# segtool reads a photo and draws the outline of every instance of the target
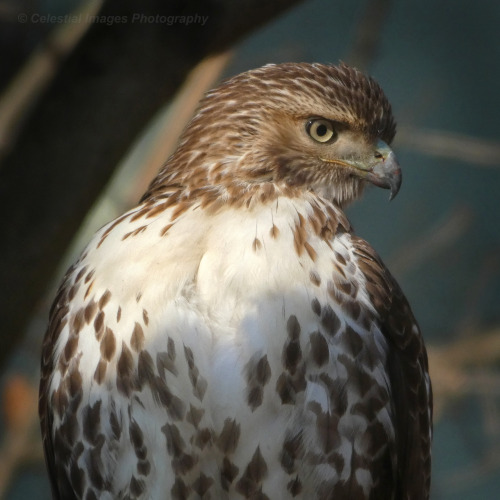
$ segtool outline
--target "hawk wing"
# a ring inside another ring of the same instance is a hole
[[[69,309],[69,300],[68,293],[69,279],[75,269],[76,263],[67,272],[59,289],[50,311],[48,328],[43,341],[42,350],[41,373],[39,396],[39,412],[43,447],[52,493],[53,500],[76,500],[74,490],[67,482],[65,474],[58,474],[55,462],[54,443],[52,437],[52,415],[49,409],[50,403],[48,399],[49,383],[54,367],[54,347],[62,330],[67,322],[67,316]]]
[[[431,466],[432,412],[432,392],[428,369],[427,354],[419,328],[408,303],[400,287],[371,246],[360,238],[353,236],[354,252],[358,257],[358,263],[366,279],[366,289],[372,302],[380,317],[381,329],[389,344],[389,352],[387,369],[391,388],[396,444],[396,490],[394,498],[409,499],[429,499]]]

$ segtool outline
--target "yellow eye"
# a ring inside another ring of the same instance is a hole
[[[322,143],[332,142],[337,136],[336,132],[332,124],[329,120],[319,118],[309,120],[306,125],[306,130],[309,135],[316,141]]]

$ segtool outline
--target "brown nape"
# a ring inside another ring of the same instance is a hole
[[[295,160],[305,163],[293,148],[286,150],[286,144],[279,143],[283,157],[256,157],[251,162],[249,157],[271,145],[265,143],[267,137],[280,128],[280,115],[292,117],[322,116],[347,124],[351,129],[361,132],[369,141],[379,138],[389,144],[395,135],[395,124],[389,103],[379,85],[371,78],[344,64],[337,66],[301,63],[287,63],[276,65],[269,65],[235,76],[208,93],[200,103],[198,110],[180,138],[178,149],[162,168],[143,197],[142,201],[168,196],[175,192],[177,196],[196,190],[206,190],[205,196],[212,198],[240,198],[245,195],[245,183],[275,181],[280,178],[281,172],[270,172],[270,167],[281,169],[284,163],[290,165]],[[253,165],[251,172],[246,168],[249,163]],[[353,191],[358,194],[358,188],[354,186]],[[211,186],[209,195],[207,185]],[[287,185],[294,185],[288,180]]]

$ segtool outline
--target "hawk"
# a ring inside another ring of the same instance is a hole
[[[157,175],[138,205],[98,231],[75,264],[67,272],[53,305],[43,347],[39,408],[45,455],[55,499],[366,499],[427,499],[429,495],[432,398],[425,347],[412,311],[397,283],[370,245],[354,233],[342,209],[371,183],[397,194],[401,181],[401,171],[390,145],[396,131],[390,105],[376,81],[348,66],[291,63],[266,66],[238,75],[206,94],[180,139],[178,147]]]

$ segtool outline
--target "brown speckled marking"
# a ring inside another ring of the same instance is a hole
[[[341,266],[339,266],[337,262],[333,261],[334,270],[334,274],[336,274],[344,278],[345,280],[346,276],[344,270]]]
[[[166,423],[161,429],[164,434],[165,434],[167,443],[167,450],[172,459],[172,466],[177,476],[183,476],[184,475],[195,466],[198,461],[198,455],[191,455],[186,452],[187,446],[178,428],[175,424]]]
[[[132,497],[138,497],[143,493],[144,493],[146,486],[144,480],[140,480],[138,479],[134,476],[132,476],[129,487],[130,491]]]
[[[89,283],[90,280],[94,277],[95,273],[95,269],[93,269],[89,271],[85,277],[84,282],[85,284]]]
[[[329,359],[329,351],[328,344],[324,336],[319,332],[314,332],[310,334],[311,351],[311,355],[315,364],[319,367],[323,366],[324,364],[328,363]]]
[[[193,203],[192,200],[186,200],[177,204],[172,212],[171,219],[174,220],[181,216],[184,213],[191,207]]]
[[[154,363],[150,353],[144,350],[139,353],[137,368],[137,379],[140,390],[147,384],[151,389],[155,386],[155,382],[156,376]],[[155,396],[155,393],[152,394]]]
[[[205,496],[213,485],[215,481],[211,478],[202,473],[200,473],[199,477],[195,480],[192,486],[193,491],[198,494],[200,498],[206,498]]]
[[[303,452],[303,431],[301,430],[296,434],[290,434],[285,438],[281,452],[280,461],[282,468],[289,474],[295,473],[297,469],[297,461],[302,458]]]
[[[120,322],[121,318],[122,311],[121,306],[119,306],[117,312],[116,319],[117,323]]]
[[[295,250],[298,256],[302,255],[304,249],[304,245],[307,239],[307,231],[305,225],[305,220],[302,214],[298,212],[298,221],[295,225],[294,230],[293,228],[294,244]]]
[[[74,315],[71,321],[71,333],[74,335],[78,335],[82,328],[83,328],[85,321],[84,316],[85,310],[84,308],[80,308]]]
[[[280,233],[279,228],[275,225],[273,224],[271,228],[269,233],[272,238],[274,239],[278,238],[278,237]]]
[[[308,409],[316,415],[316,425],[317,443],[321,448],[321,452],[326,455],[338,448],[341,442],[338,430],[338,424],[342,413],[334,411],[323,411],[320,404],[314,401],[308,402]]]
[[[95,318],[94,322],[94,326],[95,336],[98,341],[100,341],[104,332],[104,324],[105,314],[103,311],[99,311],[99,312]]]
[[[328,280],[327,285],[327,291],[329,295],[333,300],[335,302],[338,304],[343,305],[346,299],[345,297],[337,287],[332,280]]]
[[[212,445],[214,438],[214,433],[212,429],[206,428],[200,428],[197,433],[194,441],[194,445],[198,447],[201,451],[202,450],[209,445]]]
[[[333,310],[330,305],[326,304],[323,308],[321,319],[321,324],[326,332],[331,336],[334,336],[338,331],[341,325],[340,320],[337,315]]]
[[[109,362],[112,358],[115,352],[116,348],[116,341],[115,336],[112,330],[108,327],[106,327],[105,332],[100,344],[100,350],[102,358]]]
[[[252,246],[253,251],[256,252],[256,251],[261,249],[262,245],[261,241],[257,238],[256,237],[253,241]]]
[[[343,338],[346,344],[346,349],[351,353],[354,358],[357,358],[361,353],[363,349],[363,341],[360,335],[350,326],[346,324]],[[369,363],[367,367],[371,369],[373,368],[372,363]],[[368,358],[365,362],[369,362]]]
[[[190,407],[186,414],[186,420],[187,422],[192,424],[195,428],[198,428],[198,426],[202,418],[205,413],[205,409],[201,408],[197,408],[190,404]]]
[[[357,362],[350,355],[340,354],[337,359],[346,369],[348,378],[353,386],[356,387],[357,391],[360,396],[364,397],[367,392],[370,391],[373,386],[378,385],[378,383],[369,372],[360,370]],[[365,414],[367,409],[362,409]]]
[[[82,454],[83,450],[83,445],[80,443],[77,444],[81,446],[76,446],[76,453],[73,453],[73,460],[70,467],[70,476],[72,483],[72,491],[68,491],[68,494],[73,494],[75,493],[81,497],[83,496],[84,490],[86,483],[86,475],[82,469],[78,465],[76,460]]]
[[[180,398],[173,394],[164,380],[159,377],[155,377],[154,382],[151,388],[154,398],[162,404],[165,408],[169,417],[175,421],[183,420],[186,411],[185,404]]]
[[[98,400],[92,405],[86,405],[82,410],[82,427],[83,435],[86,441],[92,444],[96,445],[98,441],[98,434],[101,429],[101,423],[100,418],[102,401]]]
[[[148,326],[149,322],[149,315],[146,309],[143,309],[142,315],[143,317],[143,321],[145,326]]]
[[[190,489],[186,485],[182,478],[177,476],[173,486],[172,486],[171,490],[172,500],[187,500],[190,493]]]
[[[322,315],[321,314],[321,305],[318,299],[317,298],[313,298],[311,302],[311,307],[314,313],[318,316]]]
[[[311,270],[309,274],[310,281],[316,286],[320,286],[321,282],[321,278],[316,270]]]
[[[201,401],[202,401],[206,391],[208,385],[206,379],[200,375],[199,371],[195,363],[194,356],[192,350],[188,347],[184,345],[184,351],[186,359],[189,369],[189,376],[193,389],[193,394]]]
[[[198,461],[198,455],[192,455],[187,453],[183,453],[180,457],[177,457],[172,460],[172,467],[175,473],[179,475],[185,475],[194,468]]]
[[[344,309],[354,320],[358,319],[361,313],[361,308],[360,304],[356,301],[352,300],[349,300],[344,303]]]
[[[217,446],[225,455],[229,455],[234,453],[239,441],[241,431],[240,426],[235,419],[227,418],[226,417],[223,428],[216,441]]]
[[[282,362],[284,367],[290,374],[294,375],[297,369],[299,364],[302,360],[302,353],[300,343],[300,326],[295,315],[289,317],[287,324],[287,330],[289,339],[285,344],[282,354]]]
[[[111,297],[111,292],[108,290],[106,290],[101,297],[98,302],[99,309],[102,310],[106,305],[109,301]]]
[[[229,487],[237,476],[240,469],[226,457],[224,457],[222,466],[220,474],[220,478],[221,486],[224,491],[229,491]]]
[[[76,284],[77,283],[83,278],[83,276],[87,271],[87,266],[83,266],[79,271],[76,276],[75,279],[74,283]]]
[[[262,404],[264,388],[271,376],[271,369],[266,355],[255,354],[248,362],[245,367],[247,386],[247,403],[253,411]]]
[[[97,248],[99,248],[113,229],[129,216],[128,212],[119,217],[111,224],[109,226],[102,235],[100,240],[96,247]]]
[[[152,208],[148,207],[144,209],[144,212],[146,212],[146,219],[148,219],[160,214],[164,212],[171,204],[165,203],[161,203],[154,206]]]
[[[98,363],[93,376],[94,381],[98,384],[102,384],[106,375],[107,363],[105,360],[101,359]]]
[[[349,282],[342,281],[338,283],[337,282],[337,287],[345,294],[349,295],[354,296],[355,288],[353,293],[353,285]]]
[[[293,497],[297,496],[301,493],[302,489],[302,484],[297,475],[295,478],[287,483],[287,489]]]
[[[122,241],[132,236],[133,237],[143,232],[147,229],[147,225],[142,225],[144,226],[141,226],[132,231],[128,232],[122,237]]]
[[[79,338],[75,335],[71,335],[68,339],[65,345],[61,356],[59,360],[58,368],[61,374],[65,374],[71,361],[75,355],[79,342]]]
[[[162,237],[166,235],[169,230],[173,225],[173,223],[167,224],[169,225],[164,226],[160,232],[160,236]]]
[[[88,451],[89,458],[88,459],[89,464],[88,471],[88,477],[92,486],[99,491],[108,490],[109,488],[109,480],[104,475],[104,465],[102,459],[102,449],[105,444],[105,438],[102,433],[97,436],[96,442]]]
[[[144,207],[136,211],[129,220],[129,223],[136,222],[134,221],[138,220],[146,215],[150,210],[148,206],[144,206]]]
[[[144,476],[148,476],[151,469],[151,465],[147,457],[148,453],[147,447],[144,441],[144,436],[142,431],[139,425],[135,420],[131,420],[129,427],[129,433],[130,441],[133,447],[136,456],[137,462],[136,469],[138,474]]]
[[[84,315],[85,323],[88,325],[94,318],[97,312],[97,304],[92,298],[86,306],[84,311]]]
[[[287,331],[288,337],[292,340],[296,341],[299,340],[300,336],[301,328],[296,316],[295,315],[291,315],[288,320],[287,323]]]
[[[167,345],[167,352],[158,352],[156,359],[157,369],[160,376],[165,381],[165,369],[174,375],[178,376],[178,370],[175,365],[176,355],[175,344],[173,340],[169,337]]]
[[[131,337],[130,342],[130,346],[137,352],[142,351],[145,342],[145,338],[143,330],[140,324],[136,321]]]
[[[338,262],[342,265],[340,266],[345,266],[347,262],[343,255],[336,251],[334,252],[337,262]]]
[[[262,493],[262,488],[261,484],[267,475],[268,473],[268,467],[261,453],[259,445],[256,450],[252,458],[248,464],[244,472],[238,480],[235,486],[237,492],[244,496],[243,497],[248,499],[253,498],[258,498],[262,500],[268,497]]]
[[[313,262],[315,262],[317,258],[317,253],[315,249],[306,241],[304,244],[304,247],[307,253]]]
[[[282,404],[294,404],[296,399],[296,394],[305,390],[306,386],[305,374],[306,370],[306,366],[303,360],[300,342],[300,334],[301,328],[295,315],[291,315],[287,322],[287,328],[288,338],[284,345],[282,353],[282,362],[284,371],[278,378],[276,385],[276,390],[281,400]]]
[[[134,389],[136,384],[134,374],[133,358],[131,353],[126,344],[122,340],[122,347],[120,356],[117,363],[116,370],[117,373],[116,378],[117,389],[127,397],[130,397],[133,389]]]
[[[328,210],[329,206],[321,205],[318,202],[310,204],[313,210],[313,214],[309,216],[308,220],[309,220],[311,227],[317,236],[318,236],[331,247],[331,241],[336,233],[339,225],[343,226],[342,222],[336,213]]]
[[[69,301],[73,300],[77,293],[80,287],[81,286],[76,283],[70,287],[68,291],[68,299]]]
[[[84,299],[87,299],[93,287],[95,280],[92,280],[87,288],[87,289],[84,295]]]

